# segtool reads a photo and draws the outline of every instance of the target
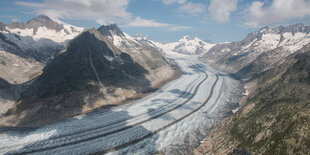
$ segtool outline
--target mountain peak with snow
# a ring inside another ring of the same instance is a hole
[[[173,52],[190,55],[195,55],[208,52],[210,48],[211,48],[216,44],[208,43],[203,41],[197,37],[193,37],[193,38],[188,35],[183,36],[182,38],[175,42],[165,43],[161,43],[148,39],[147,37],[140,34],[139,34],[135,36],[135,39],[139,41],[142,41],[156,47],[161,48],[164,52],[169,53]]]
[[[134,37],[135,39],[140,40],[148,40],[150,39],[146,36],[140,33],[137,33]]]
[[[38,17],[32,19],[26,23],[25,24],[26,28],[33,28],[37,30],[40,27],[45,27],[49,29],[59,31],[64,28],[63,25],[56,22],[51,19],[47,16],[43,15],[39,15]]]
[[[187,34],[178,41],[178,45],[174,47],[173,51],[179,53],[193,55],[204,53],[209,51],[208,50],[214,46],[214,44],[207,43],[203,41],[197,37],[193,37],[193,38],[188,35]]]
[[[188,35],[186,35],[182,37],[179,41],[184,40],[191,40],[191,37]]]
[[[58,52],[65,48],[68,42],[75,37],[85,30],[85,28],[74,26],[63,22],[57,19],[53,19],[45,15],[41,15],[24,23],[20,22],[14,22],[10,24],[4,24],[0,23],[0,36],[1,34],[0,42],[4,51],[17,55],[24,58],[29,57],[33,58],[36,60],[44,63],[55,56]],[[14,48],[10,47],[14,45]]]
[[[43,15],[39,15],[38,17],[32,19],[25,23],[14,22],[10,24],[0,24],[0,32],[10,34],[16,34],[20,36],[27,37],[32,37],[32,39],[37,40],[44,39],[48,39],[58,43],[64,43],[64,45],[67,41],[72,39],[86,29],[84,28],[75,26],[59,21],[55,21],[50,18],[47,16]]]
[[[249,33],[242,41],[220,44],[209,50],[211,51],[202,58],[207,62],[215,66],[219,66],[220,69],[225,70],[231,72],[235,72],[239,69],[251,64],[250,63],[255,61],[259,61],[264,58],[265,63],[264,65],[269,67],[270,64],[274,64],[279,60],[285,57],[302,48],[302,47],[310,42],[310,26],[306,26],[303,24],[295,24],[293,25],[288,25],[284,26],[282,25],[271,27],[264,27],[255,32]],[[221,63],[226,61],[226,64]],[[251,68],[252,66],[247,67]]]

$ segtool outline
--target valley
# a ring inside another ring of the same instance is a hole
[[[227,154],[231,155],[270,154],[308,154],[310,146],[309,120],[310,82],[310,26],[302,24],[267,26],[251,32],[239,41],[215,43],[186,35],[175,41],[162,43],[139,33],[135,36],[125,33],[115,24],[107,24],[100,20],[98,28],[86,28],[70,25],[53,16],[41,15],[25,22],[0,23],[0,154],[116,154]],[[137,18],[133,21],[161,28],[166,27],[168,32],[165,37],[169,38],[168,31],[186,30],[190,31],[190,27],[156,23],[152,20],[148,21]],[[121,22],[121,27],[129,31],[135,23],[124,26]]]
[[[22,132],[18,130],[7,131],[3,128],[0,135],[1,143],[1,153],[18,154],[31,153],[46,154],[56,152],[59,154],[65,154],[69,153],[80,154],[102,152],[107,152],[114,150],[121,152],[132,153],[136,151],[147,153],[186,151],[190,153],[192,150],[187,148],[181,149],[174,149],[173,145],[185,145],[189,147],[194,147],[199,143],[198,138],[205,134],[224,117],[230,114],[232,109],[236,108],[242,92],[242,85],[227,74],[216,70],[199,62],[197,57],[191,57],[182,55],[178,56],[169,56],[176,61],[184,74],[179,78],[169,83],[155,92],[139,100],[127,104],[100,110],[88,114],[76,116],[63,121],[51,124],[32,130]],[[175,135],[180,139],[179,144],[175,144]],[[144,149],[134,149],[142,145]],[[201,124],[202,121],[208,121],[209,123]]]

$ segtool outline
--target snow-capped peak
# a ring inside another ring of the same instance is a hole
[[[182,41],[186,41],[191,40],[190,36],[188,35],[186,35],[182,37],[179,41],[180,43]]]
[[[137,40],[148,40],[150,39],[146,36],[140,33],[138,33],[133,37]]]
[[[178,45],[174,47],[173,51],[179,53],[194,55],[197,54],[208,52],[208,50],[214,46],[214,44],[207,43],[203,41],[197,37],[192,38],[188,35],[186,35],[178,41]]]
[[[145,42],[153,46],[155,46],[161,48],[164,52],[168,53],[175,52],[185,54],[194,55],[207,52],[216,44],[208,43],[207,43],[196,37],[193,38],[188,35],[183,36],[179,41],[167,43],[161,43],[148,39],[147,37],[140,34],[139,34],[135,36],[135,38],[136,40]]]
[[[112,25],[104,25],[98,28],[98,31],[103,35],[107,37],[115,46],[124,51],[131,52],[136,52],[138,51],[137,46],[139,44],[134,38],[127,34],[121,31],[119,27],[115,24],[110,24]]]
[[[44,15],[41,15],[37,17],[30,20],[26,23],[19,23],[5,24],[2,32],[5,33],[11,34],[12,33],[25,37],[30,37],[35,40],[45,39],[49,39],[57,43],[64,43],[64,45],[67,41],[72,39],[86,29],[84,28],[75,26],[62,22],[59,20],[55,21],[50,18],[49,17]]]
[[[108,36],[113,36],[118,35],[116,36],[123,37],[124,35],[124,34],[119,28],[116,24],[112,24],[110,25],[106,25],[108,26],[102,25],[102,26],[98,28],[98,32],[99,30],[103,35]]]

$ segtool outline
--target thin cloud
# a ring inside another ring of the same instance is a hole
[[[30,2],[16,1],[15,4],[28,7],[37,8],[42,8],[46,6],[44,3]]]
[[[109,23],[116,20],[124,18],[130,18],[131,14],[125,10],[129,3],[129,0],[120,0],[116,1],[112,0],[107,0],[103,1],[99,0],[46,0],[42,3],[28,2],[16,2],[16,4],[20,5],[34,8],[37,14],[44,14],[49,16],[53,18],[57,18],[80,19],[95,19],[99,23],[97,20],[100,20],[100,22]]]
[[[136,17],[135,19],[131,21],[127,24],[125,24],[129,27],[166,27],[170,26],[170,24],[164,23],[155,22],[154,20],[149,20],[143,19],[140,17]]]
[[[166,28],[166,30],[171,31],[181,31],[186,29],[190,29],[191,27],[186,26],[172,25],[174,24],[162,23],[156,22],[153,20],[149,20],[143,19],[140,17],[136,17],[135,19],[123,26],[130,27],[159,27]]]
[[[143,19],[139,17],[134,16],[129,12],[127,10],[130,0],[96,0],[45,0],[41,3],[33,2],[25,2],[19,1],[15,4],[19,5],[33,8],[37,14],[43,14],[48,16],[54,19],[63,18],[77,20],[89,20],[91,19],[102,25],[105,24],[118,23],[116,24],[134,27],[171,27],[171,24],[157,22],[153,20]]]
[[[179,6],[178,5],[178,10],[184,13],[188,13],[194,16],[196,16],[203,13],[205,11],[206,5],[205,5],[201,3],[196,3],[190,2],[186,0],[161,0],[164,5],[178,4]]]
[[[220,23],[224,23],[229,21],[230,19],[231,13],[236,10],[237,10],[238,4],[238,0],[211,0],[210,4],[208,8],[210,14],[213,19]]]
[[[189,29],[193,28],[188,26],[184,26],[170,25],[172,26],[168,27],[168,30],[171,31],[180,31],[188,29]]]
[[[164,4],[167,5],[174,4],[172,3],[182,4],[186,3],[187,0],[162,0],[163,5]]]
[[[272,23],[276,23],[286,21],[297,18],[303,18],[307,16],[310,16],[310,1],[304,0],[273,0],[271,4],[269,6],[265,6],[265,2],[256,1],[252,2],[250,6],[245,10],[246,14],[245,19],[246,20],[245,25],[253,27],[257,27],[263,25],[267,25]]]
[[[189,2],[185,4],[180,6],[179,9],[180,11],[190,13],[192,15],[196,16],[204,12],[206,7],[205,5],[200,3],[195,3]]]

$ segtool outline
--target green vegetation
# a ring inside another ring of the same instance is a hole
[[[310,61],[310,51],[303,53],[297,53],[287,58],[283,63],[275,65],[272,69],[262,74],[258,81],[258,89],[253,98],[249,99],[248,103],[233,117],[228,128],[230,137],[238,143],[240,148],[245,148],[250,150],[256,154],[308,154],[310,151]]]

